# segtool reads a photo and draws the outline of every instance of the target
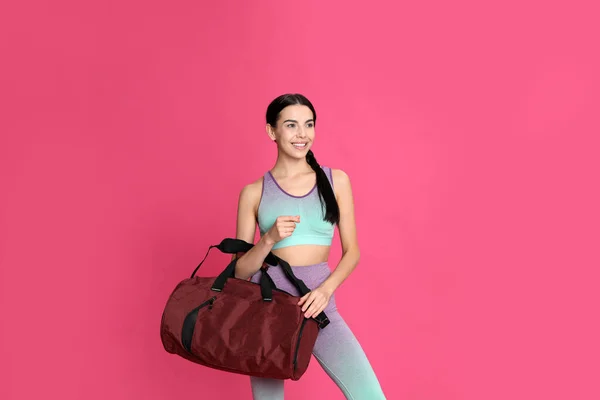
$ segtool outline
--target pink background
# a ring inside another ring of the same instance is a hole
[[[164,352],[158,334],[163,305],[175,284],[190,274],[210,245],[234,234],[238,190],[274,165],[275,150],[264,132],[264,113],[269,100],[284,92],[302,92],[313,101],[319,114],[314,151],[320,163],[347,171],[353,181],[362,262],[337,293],[339,308],[364,346],[389,399],[600,399],[598,206],[600,71],[598,13],[593,1],[511,1],[495,4],[479,1],[368,2],[362,5],[328,1],[121,1],[13,1],[0,5],[0,266],[0,399],[20,399],[251,399],[248,379],[197,366]],[[304,378],[288,384],[286,399],[342,399],[342,395],[314,360]],[[221,270],[227,257],[215,251],[199,273],[208,277]],[[336,240],[330,263],[338,262],[341,248]]]

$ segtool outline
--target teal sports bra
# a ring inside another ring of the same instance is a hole
[[[258,209],[257,220],[261,237],[271,228],[279,216],[301,216],[292,235],[276,243],[272,248],[275,249],[297,245],[331,245],[334,232],[334,225],[324,220],[325,206],[321,204],[316,184],[308,193],[302,196],[294,196],[284,191],[276,181],[269,170],[264,175],[261,198]],[[322,167],[326,174],[333,189],[333,181],[330,167]]]

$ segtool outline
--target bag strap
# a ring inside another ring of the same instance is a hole
[[[222,253],[234,254],[240,252],[248,252],[254,245],[240,239],[225,238],[217,245],[211,245],[202,261],[193,272],[191,276],[193,278],[197,271],[207,257],[212,248],[218,248]],[[280,265],[286,276],[294,285],[303,296],[311,291],[302,280],[296,277],[289,264],[284,260],[270,252],[265,258],[265,262],[270,265]],[[228,271],[221,274],[213,286],[223,286],[229,275],[233,276],[233,270],[237,259],[234,259],[227,267]],[[320,328],[323,328],[329,324],[329,318],[322,312],[313,318],[318,322]],[[275,287],[271,278],[267,276],[267,280],[261,278],[261,287],[264,293],[267,288],[266,286]],[[267,275],[266,271],[262,270],[262,275]]]
[[[270,252],[265,259],[265,262],[270,265],[280,265],[288,279],[290,280],[303,296],[311,291],[304,283],[304,282],[296,277],[289,264],[284,260]],[[248,252],[254,245],[239,239],[234,239],[226,238],[217,246],[220,250],[226,253]]]

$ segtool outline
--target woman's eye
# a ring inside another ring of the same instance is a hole
[[[287,125],[288,128],[292,128],[296,125],[292,123],[291,123]]]
[[[308,127],[311,128],[313,127],[313,123],[311,123],[307,124]]]

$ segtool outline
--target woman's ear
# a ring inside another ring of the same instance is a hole
[[[266,132],[269,137],[272,141],[276,141],[276,138],[275,133],[273,127],[269,124],[267,124],[266,127]]]

